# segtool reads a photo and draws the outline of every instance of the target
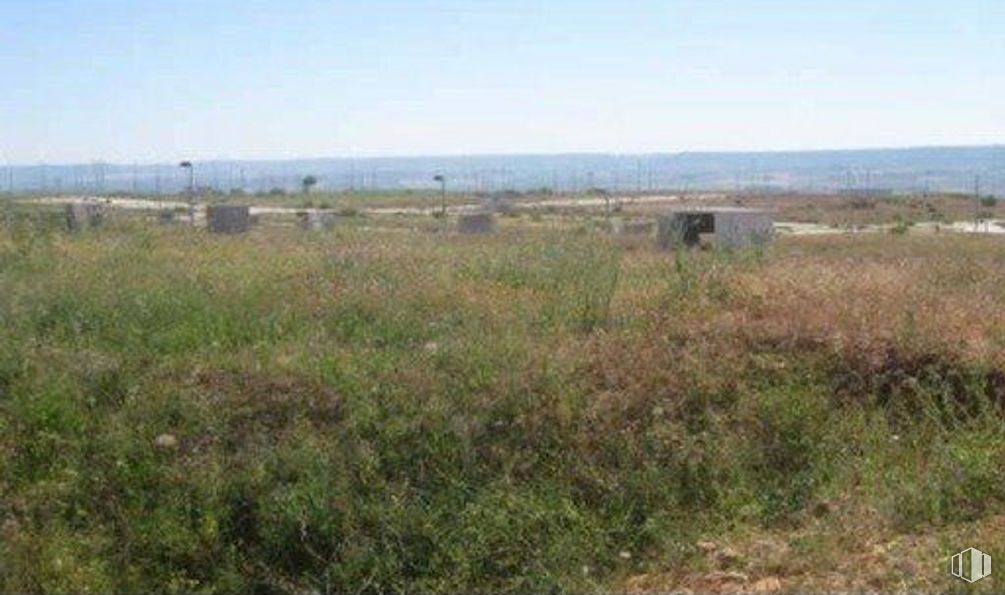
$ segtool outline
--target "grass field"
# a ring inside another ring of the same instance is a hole
[[[308,235],[293,229],[262,228],[240,237],[212,237],[199,230],[120,220],[96,232],[68,235],[11,217],[0,240],[0,591],[333,592],[829,589],[833,590],[956,589],[966,585],[949,576],[948,556],[971,545],[1005,561],[1005,243],[999,238],[909,234],[783,239],[761,252],[658,253],[647,243],[578,230],[534,229],[509,220],[500,234],[479,237],[341,227],[334,233]],[[992,576],[973,587],[1000,591],[1003,578]]]

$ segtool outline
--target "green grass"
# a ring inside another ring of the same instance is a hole
[[[791,585],[816,586],[800,560],[854,555],[817,535],[835,535],[854,543],[909,534],[960,542],[981,536],[976,524],[1005,513],[1005,434],[1000,407],[1004,320],[989,313],[975,330],[972,317],[1001,310],[1005,277],[976,273],[1005,258],[1004,246],[972,238],[889,236],[859,240],[788,241],[762,254],[665,254],[595,234],[511,229],[491,238],[344,229],[325,235],[266,228],[241,237],[211,237],[199,231],[126,222],[70,237],[35,223],[11,224],[0,236],[0,591],[451,591],[577,591],[619,588],[640,576],[667,576],[664,586],[682,585],[709,565],[693,544],[706,537],[741,543],[745,535],[790,534],[794,544],[817,544],[781,567],[746,562],[755,574],[793,574]],[[951,587],[935,551],[923,550],[914,586]],[[825,527],[815,511],[830,501],[843,503]],[[175,448],[154,445],[163,433],[178,438]],[[1000,533],[983,548],[1003,555]]]

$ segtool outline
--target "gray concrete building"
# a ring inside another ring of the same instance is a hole
[[[490,212],[484,212],[480,213],[464,214],[459,216],[458,223],[458,232],[466,234],[481,234],[494,232],[496,228],[496,220],[494,214]]]
[[[75,203],[71,204],[67,204],[65,210],[66,222],[66,226],[69,231],[79,231],[87,229],[99,227],[102,223],[104,218],[104,213],[101,205],[90,203]]]
[[[250,229],[252,221],[249,206],[221,205],[214,206],[208,206],[206,210],[207,222],[207,228],[212,233],[219,233],[234,234],[246,232]]]
[[[710,207],[705,209],[684,209],[670,211],[659,217],[657,240],[658,246],[662,249],[689,248],[699,246],[702,234],[712,234],[716,248],[735,249],[766,244],[774,237],[773,215],[765,210],[722,207]]]
[[[168,225],[174,223],[176,219],[176,214],[175,210],[171,209],[162,209],[157,212],[157,220],[160,224],[164,225]]]
[[[324,231],[333,229],[337,222],[337,217],[335,213],[324,211],[304,211],[298,213],[301,228],[307,231]]]

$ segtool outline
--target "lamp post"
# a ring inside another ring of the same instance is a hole
[[[194,198],[195,194],[194,185],[194,169],[192,161],[185,161],[179,162],[179,167],[188,171],[188,177],[187,192],[189,199],[189,207],[190,223],[193,227],[195,222],[194,219]]]
[[[3,153],[4,161],[6,165],[5,172],[5,184],[8,194],[13,195],[14,191],[14,171],[9,158],[6,153]]]
[[[194,195],[194,169],[193,165],[191,161],[183,161],[179,163],[179,167],[188,171],[188,175],[187,188],[187,192],[190,196]]]
[[[445,176],[441,174],[438,174],[434,176],[433,180],[440,183],[441,197],[441,216],[445,217],[447,208],[446,203],[446,180]]]
[[[982,219],[981,214],[982,201],[981,200],[981,178],[979,174],[975,174],[974,183],[975,209],[975,232],[979,232]]]

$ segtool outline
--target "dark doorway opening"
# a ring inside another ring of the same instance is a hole
[[[701,239],[701,234],[710,234],[715,232],[715,218],[713,213],[689,213],[682,215],[682,236],[683,244],[688,248],[699,246]]]

